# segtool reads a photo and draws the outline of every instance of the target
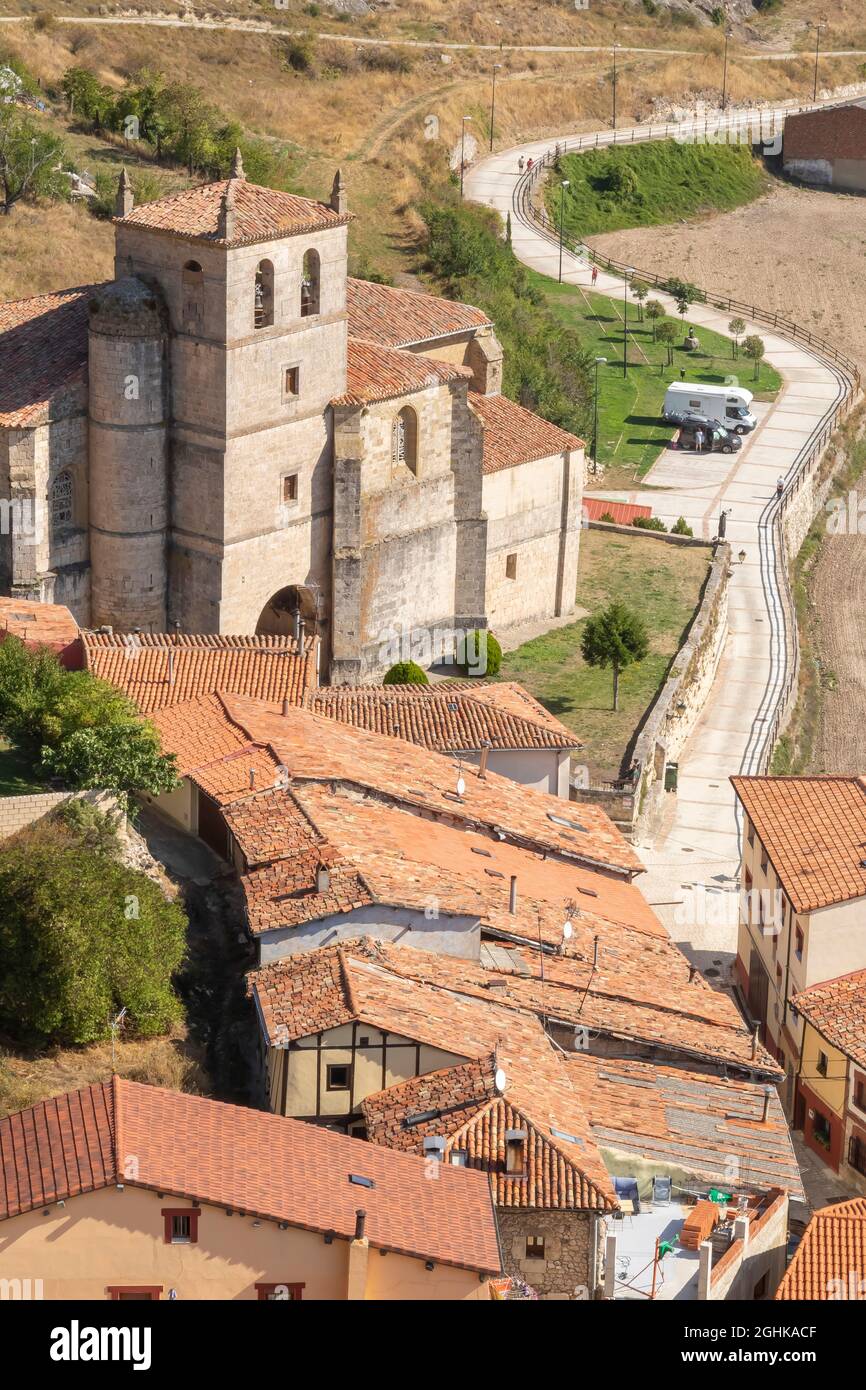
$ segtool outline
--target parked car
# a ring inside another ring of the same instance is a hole
[[[749,432],[755,428],[757,422],[751,411],[753,393],[742,387],[730,385],[724,386],[676,382],[667,387],[662,412],[664,420],[671,420],[678,414],[696,413],[719,419],[729,428],[740,434]]]
[[[702,424],[687,422],[680,427],[678,448],[696,450],[696,431],[701,428],[704,436],[704,451],[730,454],[739,451],[742,447],[742,439],[735,431],[726,429],[717,422],[713,421]],[[708,439],[710,448],[706,448]]]

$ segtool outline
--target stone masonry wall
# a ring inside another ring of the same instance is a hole
[[[599,1261],[592,1259],[592,1240],[598,1224],[593,1214],[585,1211],[542,1211],[530,1209],[504,1210],[500,1208],[497,1213],[505,1274],[524,1279],[544,1299],[582,1301],[595,1295],[591,1285]],[[544,1237],[545,1259],[526,1258],[526,1243],[528,1235]]]
[[[85,792],[55,791],[21,796],[9,796],[0,798],[0,841],[4,840],[38,820],[69,800],[84,799],[106,811],[117,805],[111,793],[101,791]]]

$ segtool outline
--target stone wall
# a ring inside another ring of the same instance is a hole
[[[20,796],[0,797],[0,841],[4,840],[40,819],[61,805],[71,800],[84,799],[106,812],[118,806],[112,794],[104,791],[59,791]]]
[[[598,1240],[600,1223],[594,1213],[586,1211],[550,1211],[531,1209],[504,1210],[500,1208],[497,1213],[505,1274],[525,1280],[543,1299],[574,1300],[593,1299],[594,1282],[599,1264],[597,1248],[593,1259],[593,1242]],[[544,1241],[544,1259],[526,1256],[528,1236],[542,1237]]]

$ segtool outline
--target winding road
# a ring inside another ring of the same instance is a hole
[[[679,760],[679,794],[667,798],[661,825],[639,849],[648,870],[639,883],[672,935],[700,967],[722,975],[736,947],[736,899],[739,862],[739,827],[730,775],[765,771],[776,715],[791,685],[796,639],[789,627],[784,560],[779,554],[777,478],[786,478],[786,506],[803,462],[825,438],[848,388],[844,373],[817,353],[752,321],[746,331],[761,334],[768,359],[784,380],[773,406],[759,406],[761,419],[739,454],[700,457],[665,450],[644,479],[651,489],[603,494],[628,501],[647,502],[668,525],[682,514],[698,536],[710,539],[717,535],[720,513],[727,511],[727,534],[734,558],[729,589],[729,630],[710,694]],[[541,161],[557,141],[548,139],[485,158],[465,175],[466,196],[511,215],[513,251],[527,266],[556,279],[560,249],[555,235],[541,227],[530,209],[525,176],[518,173],[518,156]],[[707,304],[691,306],[688,318],[695,326],[726,334],[731,315]],[[589,259],[564,251],[562,280],[587,287],[592,283]],[[623,300],[623,279],[600,269],[594,290]],[[607,129],[589,137],[561,136],[560,146],[610,144],[615,135]],[[699,131],[706,120],[703,114],[684,126]],[[668,296],[657,294],[673,314],[677,310]],[[647,139],[646,128],[637,128],[634,139]],[[619,131],[617,141],[629,141],[630,131]],[[694,914],[687,909],[692,901],[704,905]]]

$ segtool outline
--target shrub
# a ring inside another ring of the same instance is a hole
[[[425,686],[429,685],[429,680],[425,671],[416,663],[410,660],[395,663],[388,671],[382,680],[385,685],[418,685]]]
[[[462,673],[471,677],[495,677],[500,671],[502,659],[502,651],[501,646],[493,634],[487,630],[476,630],[466,634],[457,653],[457,664]]]
[[[689,537],[693,537],[693,530],[688,524],[683,516],[680,516],[671,528],[671,534],[680,535]]]
[[[616,524],[614,516],[609,512],[605,512],[599,517],[600,521],[610,524]]]
[[[315,48],[313,37],[304,33],[287,38],[282,45],[283,62],[286,67],[295,72],[309,74],[314,70]]]
[[[109,1019],[126,1007],[129,1028],[140,1037],[162,1034],[181,1018],[181,1010],[170,981],[184,959],[186,918],[178,903],[168,903],[152,880],[89,843],[70,824],[51,817],[0,845],[0,895],[5,907],[0,919],[0,1029],[15,1039],[44,1043],[86,1044],[109,1036]]]
[[[634,528],[666,533],[667,529],[661,519],[653,516],[647,517],[638,516],[633,519],[632,524]]]

